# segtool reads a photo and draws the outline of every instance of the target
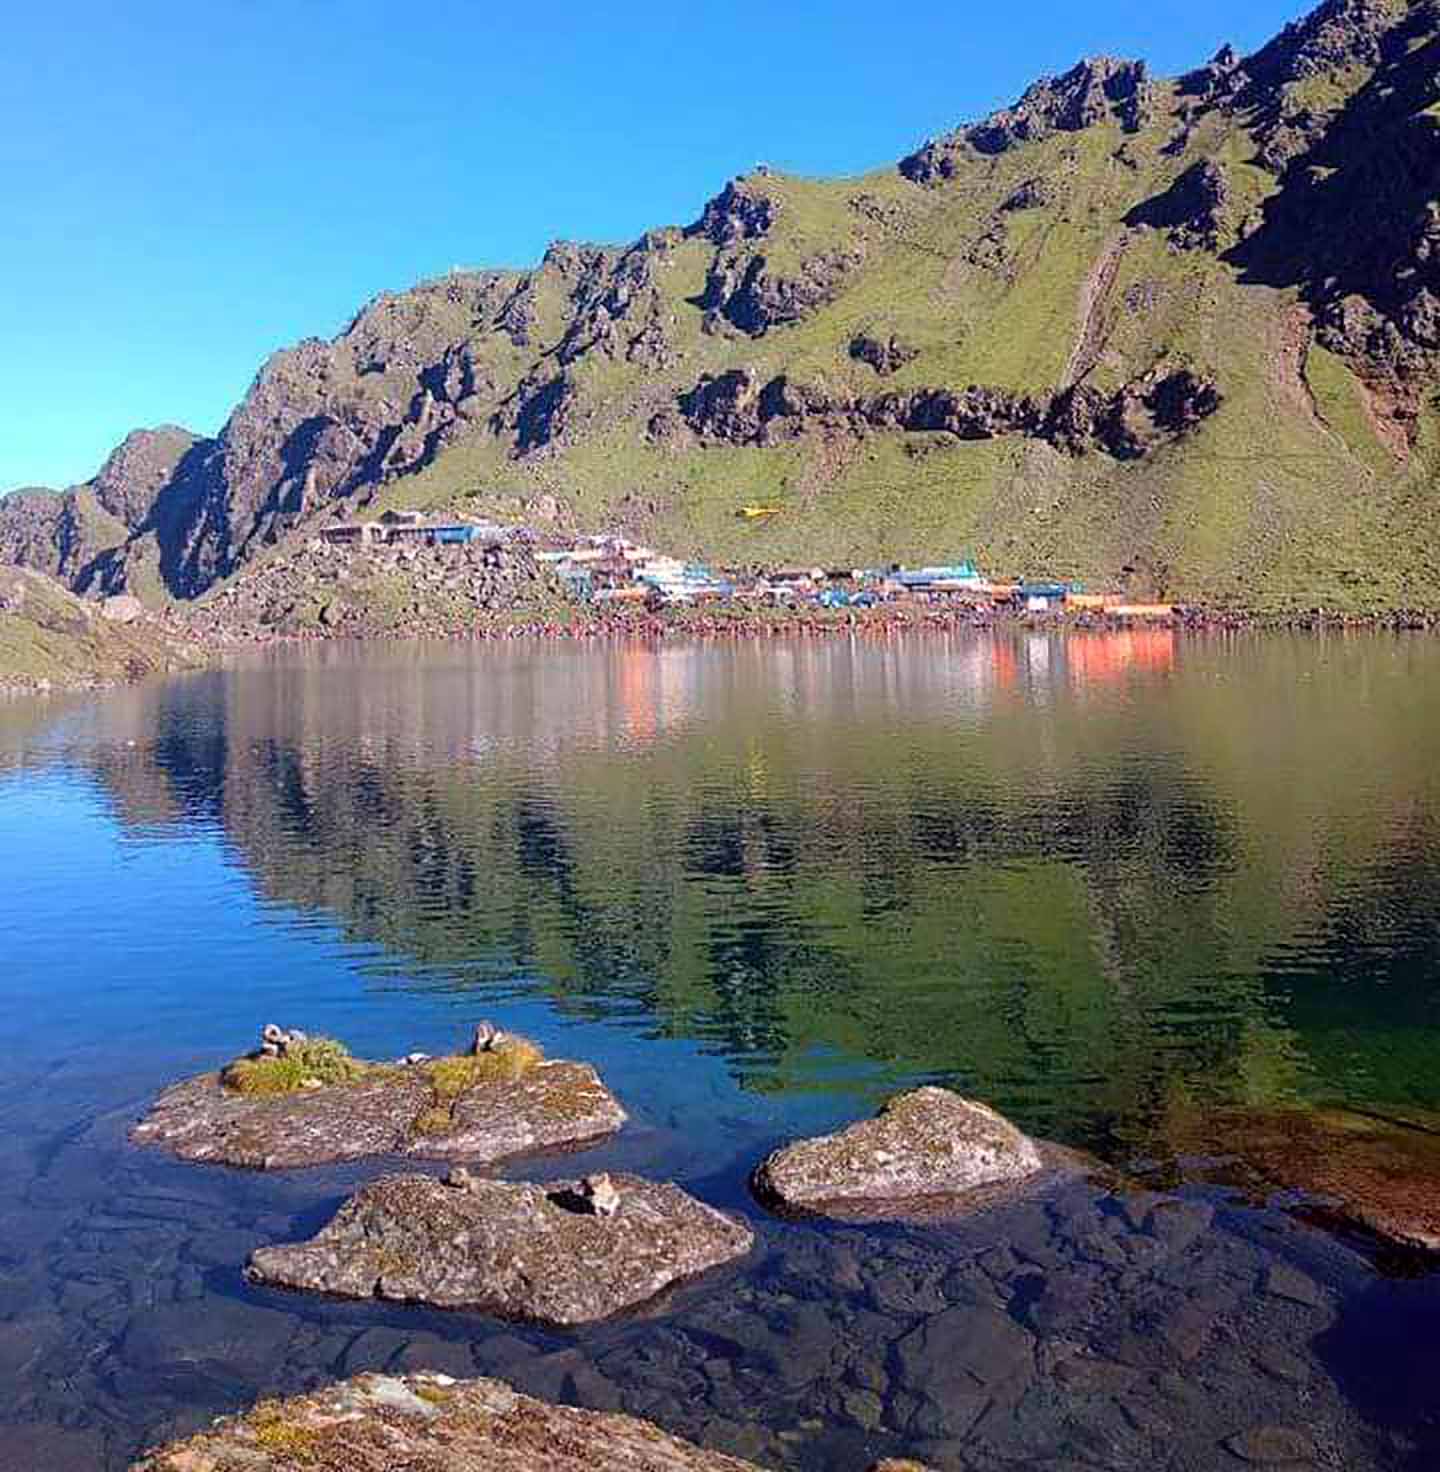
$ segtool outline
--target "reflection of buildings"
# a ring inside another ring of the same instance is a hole
[[[1065,640],[1066,660],[1072,685],[1079,686],[1116,683],[1132,674],[1169,674],[1175,667],[1177,640],[1175,630],[1166,628],[1136,628],[1116,631],[1076,634]]]
[[[1018,681],[1022,669],[1029,698],[1044,705],[1063,688],[1075,693],[1118,685],[1134,677],[1146,678],[1174,671],[1177,654],[1177,634],[1170,628],[1136,628],[1104,631],[1034,631],[1015,638],[996,637],[995,646],[997,684],[1007,687]]]

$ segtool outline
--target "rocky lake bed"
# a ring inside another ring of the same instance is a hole
[[[655,1469],[864,1468],[902,1454],[943,1472],[1044,1465],[1057,1444],[1088,1451],[1073,1465],[1316,1468],[1406,1464],[1403,1439],[1387,1442],[1356,1415],[1355,1398],[1405,1396],[1367,1357],[1402,1350],[1420,1322],[1440,1324],[1440,1294],[1388,1290],[1403,1314],[1377,1331],[1387,1289],[1363,1250],[1233,1190],[1199,1185],[1159,1191],[1075,1166],[1063,1171],[1000,1114],[941,1089],[895,1098],[875,1118],[762,1153],[761,1171],[746,1171],[743,1153],[704,1185],[715,1206],[633,1171],[680,1164],[686,1149],[645,1122],[578,1158],[590,1170],[576,1179],[556,1159],[511,1167],[531,1179],[371,1174],[371,1161],[240,1176],[134,1150],[114,1117],[60,1148],[104,1163],[121,1194],[72,1222],[59,1272],[83,1277],[82,1318],[110,1329],[112,1347],[92,1364],[88,1392],[112,1397],[117,1420],[183,1396],[145,1436],[181,1435],[173,1448],[137,1465],[153,1472],[220,1472],[239,1467],[365,1466],[365,1457],[444,1451],[457,1468],[531,1448],[528,1467],[595,1465],[644,1445]],[[864,1199],[867,1171],[878,1221],[769,1214],[750,1193],[753,1177],[812,1190],[811,1202]],[[945,1180],[962,1188],[945,1213],[886,1222],[883,1204]],[[145,1298],[105,1265],[109,1235],[146,1255]],[[257,1410],[190,1441],[242,1382],[253,1385]],[[283,1245],[318,1214],[346,1178],[359,1187],[309,1242]],[[479,1374],[481,1417],[447,1421],[446,1403]],[[685,1284],[639,1318],[623,1315],[674,1282]],[[301,1308],[275,1285],[327,1295]],[[77,1445],[61,1423],[35,1444]],[[524,1408],[524,1434],[494,1420]],[[306,1392],[296,1408],[274,1399]]]
[[[1274,1446],[1301,1450],[1300,1467],[1405,1466],[1426,1426],[1420,1411],[1403,1432],[1377,1432],[1366,1416],[1395,1415],[1433,1367],[1418,1338],[1440,1323],[1440,1295],[1421,1285],[1376,1276],[1367,1256],[1325,1232],[1212,1188],[1114,1194],[1080,1177],[967,1220],[920,1226],[778,1221],[749,1205],[742,1160],[706,1180],[706,1198],[744,1220],[757,1241],[741,1272],[726,1269],[679,1289],[660,1314],[561,1332],[460,1312],[310,1298],[246,1284],[238,1265],[267,1244],[304,1235],[363,1174],[356,1165],[262,1175],[202,1170],[124,1145],[124,1120],[113,1116],[64,1141],[7,1215],[12,1271],[27,1263],[29,1286],[0,1333],[8,1364],[28,1367],[21,1444],[55,1467],[123,1466],[138,1444],[186,1434],[257,1400],[309,1391],[362,1371],[496,1376],[540,1400],[635,1415],[698,1444],[777,1469],[867,1468],[882,1455],[912,1455],[941,1470],[1037,1465],[1055,1445],[1086,1447],[1104,1465],[1212,1468],[1227,1442],[1246,1453],[1236,1464],[1268,1465]],[[685,1147],[645,1127],[586,1156],[586,1166],[659,1175],[685,1165]]]

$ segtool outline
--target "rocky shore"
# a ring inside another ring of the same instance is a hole
[[[1172,615],[1129,615],[1090,610],[1038,613],[966,603],[908,603],[844,609],[728,605],[705,608],[592,607],[528,591],[538,585],[527,583],[474,593],[439,584],[414,590],[396,574],[376,588],[349,587],[343,601],[279,596],[258,600],[241,593],[142,617],[104,657],[70,652],[70,644],[36,654],[27,630],[24,650],[9,651],[0,637],[0,693],[45,693],[52,690],[112,688],[166,670],[204,667],[248,649],[332,641],[422,640],[479,642],[736,641],[768,639],[888,638],[920,633],[1022,629],[1083,635],[1135,629],[1169,629],[1198,636],[1214,633],[1356,631],[1422,632],[1440,630],[1440,609],[1390,609],[1359,613],[1321,608],[1265,611],[1177,604]],[[105,628],[96,606],[72,599],[82,609],[85,628]]]
[[[1422,632],[1440,630],[1440,610],[1383,610],[1361,613],[1322,609],[1267,611],[1177,604],[1171,616],[1136,617],[1099,611],[1032,613],[957,602],[953,604],[907,604],[855,609],[740,607],[647,609],[630,607],[596,609],[579,605],[558,605],[541,614],[522,606],[501,612],[409,613],[379,624],[357,619],[343,625],[278,626],[211,624],[200,636],[216,654],[241,648],[347,639],[457,640],[484,643],[524,640],[580,642],[693,640],[734,641],[775,638],[891,637],[912,633],[1018,629],[1081,634],[1145,628],[1171,629],[1197,635],[1211,633],[1354,631]]]

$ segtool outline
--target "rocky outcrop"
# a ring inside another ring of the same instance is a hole
[[[87,485],[103,509],[133,531],[145,523],[161,493],[169,483],[184,459],[201,441],[200,437],[178,426],[164,425],[156,428],[134,431],[112,452],[96,475]]]
[[[1025,181],[1012,192],[1001,204],[1001,211],[1005,213],[1016,213],[1045,207],[1054,202],[1055,192],[1052,182],[1040,176]]]
[[[1058,132],[1076,132],[1113,119],[1129,132],[1137,131],[1147,120],[1153,107],[1154,87],[1144,62],[1098,57],[1084,60],[1062,76],[1045,78],[1031,86],[1013,107],[1001,110],[984,121],[928,143],[899,163],[901,175],[921,185],[935,185],[955,176],[965,156],[1001,154],[1024,144],[1038,142]]]
[[[737,369],[703,380],[677,399],[682,420],[700,439],[733,444],[774,445],[817,429],[859,436],[874,430],[948,434],[963,440],[980,440],[1015,434],[1044,439],[1074,454],[1101,451],[1121,459],[1136,458],[1165,439],[1188,432],[1217,410],[1223,400],[1214,380],[1187,368],[1159,368],[1108,396],[1083,385],[1044,399],[992,387],[974,386],[963,389],[922,388],[906,393],[843,396],[781,375],[762,383],[749,369]],[[652,425],[652,435],[673,434],[673,425],[666,420]]]
[[[748,1227],[692,1198],[674,1184],[655,1184],[627,1174],[540,1185],[479,1179],[457,1170],[444,1183],[424,1175],[390,1176],[366,1185],[307,1243],[258,1249],[246,1269],[252,1282],[355,1298],[371,1297],[450,1308],[470,1308],[504,1317],[562,1326],[594,1322],[646,1303],[673,1284],[746,1254],[754,1241]]]
[[[1327,0],[1304,17],[1286,26],[1281,34],[1243,62],[1243,72],[1254,100],[1259,89],[1270,89],[1353,66],[1377,66],[1384,54],[1387,37],[1392,36],[1404,10],[1424,11],[1428,5],[1398,6],[1390,0]]]
[[[861,263],[862,255],[851,247],[807,256],[794,277],[774,274],[764,253],[724,252],[718,254],[708,273],[705,289],[696,303],[705,311],[710,330],[725,322],[752,337],[762,337],[775,328],[800,322],[836,298],[848,274]]]
[[[1265,203],[1260,223],[1230,254],[1248,281],[1299,289],[1311,308],[1321,343],[1351,361],[1360,377],[1413,411],[1439,364],[1430,299],[1440,295],[1436,193],[1440,183],[1440,125],[1433,112],[1440,99],[1440,6],[1422,5],[1400,9],[1359,0],[1326,5],[1244,64],[1252,81],[1243,98],[1257,109],[1262,151],[1280,175],[1280,187]],[[1334,91],[1335,105],[1319,108],[1292,98],[1309,77],[1345,64],[1375,68],[1367,85]]]
[[[852,1215],[887,1215],[926,1198],[948,1198],[961,1204],[987,1190],[1018,1185],[1040,1175],[1046,1164],[1037,1145],[995,1111],[942,1088],[924,1088],[891,1100],[874,1119],[854,1124],[838,1133],[792,1144],[772,1154],[756,1171],[753,1184],[760,1198],[788,1208]]]
[[[1227,43],[1222,45],[1206,64],[1182,76],[1176,88],[1183,97],[1192,97],[1211,102],[1231,96],[1243,85],[1246,79],[1238,54],[1232,44]]]
[[[1054,396],[1046,415],[1044,438],[1076,455],[1099,450],[1119,460],[1136,460],[1163,444],[1192,431],[1218,410],[1224,399],[1214,379],[1188,368],[1160,368],[1108,395],[1082,383]]]
[[[742,241],[758,239],[767,234],[775,222],[777,206],[774,200],[751,181],[741,177],[728,183],[720,194],[707,203],[700,219],[686,229],[685,235],[690,238],[701,237],[720,247],[730,246]]]
[[[547,1059],[512,1077],[442,1078],[433,1071],[435,1060],[389,1065],[357,1061],[355,1075],[336,1082],[313,1081],[285,1092],[248,1093],[228,1086],[221,1072],[200,1075],[166,1089],[131,1133],[135,1143],[162,1147],[184,1160],[261,1169],[294,1168],[385,1154],[489,1164],[528,1153],[578,1146],[613,1133],[625,1122],[625,1113],[589,1065]]]
[[[421,1373],[398,1377],[369,1374],[284,1402],[266,1401],[244,1415],[219,1420],[206,1432],[148,1453],[132,1465],[131,1472],[282,1472],[302,1466],[351,1472],[395,1472],[443,1468],[447,1472],[592,1472],[599,1467],[648,1472],[760,1472],[753,1464],[694,1446],[630,1416],[555,1406],[523,1396],[496,1379],[456,1380],[445,1375]]]
[[[574,381],[568,374],[561,373],[553,377],[523,382],[512,399],[492,422],[497,433],[513,432],[516,455],[524,455],[555,445],[561,438],[573,408],[576,392]]]
[[[849,345],[849,353],[852,358],[868,364],[882,377],[889,376],[919,356],[919,349],[897,337],[893,332],[884,339],[867,332],[862,332],[853,337]]]
[[[69,584],[76,592],[121,591],[121,587],[104,587],[100,568],[151,520],[162,494],[203,441],[177,426],[133,431],[109,457],[93,479],[64,493],[22,490],[0,499],[0,561],[32,568]]]
[[[1181,249],[1219,250],[1226,227],[1225,214],[1231,195],[1228,177],[1222,166],[1210,160],[1199,160],[1182,173],[1166,191],[1132,209],[1125,219],[1127,225],[1166,230],[1172,244]]]

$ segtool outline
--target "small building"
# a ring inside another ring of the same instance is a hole
[[[482,529],[475,524],[461,523],[437,525],[429,528],[433,543],[444,545],[467,545],[480,539]]]
[[[488,543],[494,540],[479,523],[459,521],[407,520],[390,522],[385,529],[385,540],[392,545],[414,545],[459,546],[481,541]]]
[[[1063,608],[1071,590],[1066,583],[1022,583],[1016,591],[1015,596],[1024,606],[1027,612],[1041,613]]]
[[[319,534],[322,540],[332,545],[353,546],[367,546],[382,539],[383,528],[376,522],[350,522],[340,523],[322,528]]]

